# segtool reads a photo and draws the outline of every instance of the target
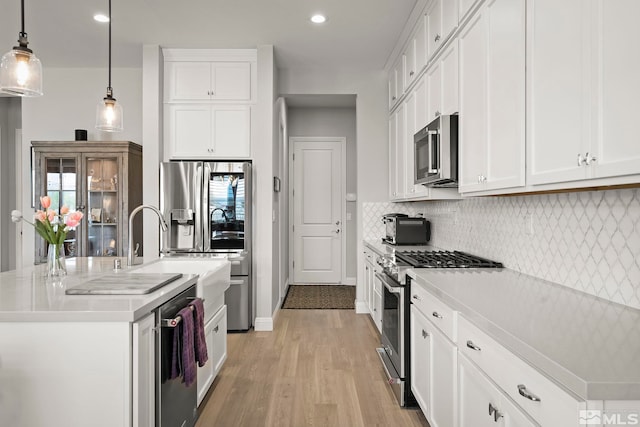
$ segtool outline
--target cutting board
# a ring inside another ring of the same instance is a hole
[[[66,289],[65,293],[69,295],[138,295],[150,293],[157,289],[182,277],[182,273],[117,273],[110,274],[93,279],[76,286]]]

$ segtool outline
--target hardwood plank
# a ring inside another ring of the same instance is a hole
[[[223,426],[315,427],[340,426],[357,427],[386,426],[429,427],[428,423],[419,409],[403,409],[399,407],[387,382],[375,349],[379,344],[378,332],[368,315],[356,314],[351,310],[280,310],[272,332],[254,332],[228,335],[228,358],[199,410],[200,414],[196,427]]]

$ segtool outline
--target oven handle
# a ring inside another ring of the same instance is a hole
[[[403,288],[395,288],[390,286],[387,281],[384,275],[380,273],[375,273],[375,275],[382,283],[387,289],[390,293],[399,294],[401,293],[402,289]]]

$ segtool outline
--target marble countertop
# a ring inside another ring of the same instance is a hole
[[[113,272],[114,258],[88,257],[90,258],[70,258],[66,260],[68,275],[58,279],[50,279],[46,277],[46,264],[0,273],[0,322],[31,322],[50,321],[73,322],[79,321],[90,322],[110,322],[119,321],[132,322],[137,320],[196,283],[199,275],[186,275],[148,294],[140,295],[65,295],[65,289]],[[126,260],[122,261],[123,268],[116,273],[123,274],[142,266],[126,267]]]
[[[453,269],[440,270],[428,269],[414,269],[409,273],[416,281],[506,348],[566,390],[585,400],[640,400],[640,311],[614,303],[559,285],[509,270]]]

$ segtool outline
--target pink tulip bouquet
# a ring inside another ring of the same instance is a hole
[[[59,245],[63,243],[69,230],[75,229],[79,224],[83,216],[82,212],[76,211],[71,213],[68,206],[62,206],[59,213],[52,209],[49,209],[51,205],[51,200],[49,196],[44,196],[39,198],[43,209],[36,211],[34,218],[34,223],[25,220],[21,212],[16,210],[11,211],[12,221],[16,223],[23,220],[34,227],[37,233],[45,239],[49,243],[55,245]]]

